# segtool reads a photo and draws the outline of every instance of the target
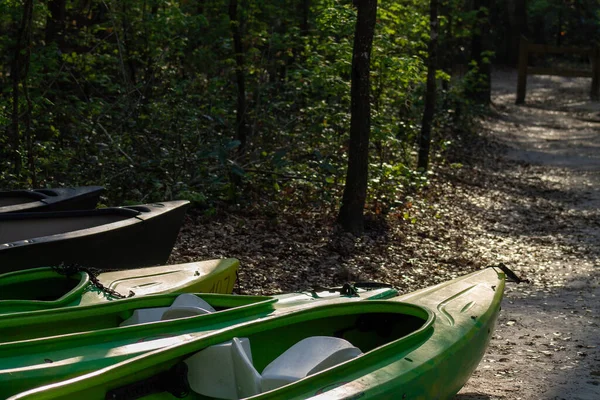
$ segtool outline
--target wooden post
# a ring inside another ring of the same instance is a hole
[[[527,74],[528,65],[529,43],[527,39],[522,36],[519,45],[518,77],[517,88],[517,93],[516,104],[523,104],[525,101],[526,92]]]
[[[592,73],[592,80],[591,91],[590,96],[592,101],[596,101],[600,100],[600,46],[596,45],[593,49],[591,53]]]

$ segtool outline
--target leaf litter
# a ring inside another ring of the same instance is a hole
[[[487,352],[475,373],[456,398],[462,400],[488,399],[563,399],[584,400],[600,398],[600,353],[597,348],[598,338],[600,284],[598,243],[600,238],[600,153],[596,154],[600,145],[599,124],[590,122],[592,113],[600,115],[600,107],[576,108],[589,91],[589,80],[577,78],[530,77],[526,106],[514,106],[515,72],[499,70],[493,74],[493,113],[482,118],[480,135],[469,139],[470,146],[458,149],[460,169],[438,167],[429,187],[411,201],[410,207],[392,211],[384,220],[380,216],[367,219],[367,231],[361,239],[342,232],[335,226],[335,216],[328,211],[287,210],[279,213],[263,213],[258,205],[252,210],[228,210],[209,217],[193,209],[187,216],[169,262],[188,262],[211,258],[234,257],[241,261],[237,292],[245,294],[275,294],[364,280],[389,283],[405,293],[436,284],[498,262],[504,263],[532,283],[507,286],[501,314]]]

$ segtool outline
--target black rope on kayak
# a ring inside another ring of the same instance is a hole
[[[236,280],[234,284],[234,286],[233,293],[240,295],[242,295],[241,285],[239,277],[239,270],[236,270],[235,272],[236,276]]]
[[[393,288],[393,285],[384,283],[376,282],[357,282],[353,284],[349,283],[344,284],[342,287],[329,287],[317,286],[312,288],[311,293],[315,297],[317,297],[317,292],[322,291],[327,291],[332,293],[336,292],[340,292],[341,295],[355,297],[359,296],[358,293],[358,289],[362,289],[369,290],[381,288]]]
[[[352,285],[349,283],[345,283],[340,291],[341,295],[350,296],[355,297],[353,296],[358,296],[358,292],[356,288]]]
[[[393,285],[384,283],[367,281],[365,282],[358,282],[354,283],[354,287],[356,288],[360,288],[368,290],[370,289],[389,288],[393,288]]]
[[[518,284],[521,283],[529,283],[531,282],[527,279],[523,279],[518,276],[508,267],[503,263],[498,263],[500,264],[488,266],[490,267],[488,268],[498,268],[504,272],[506,276],[509,280]]]
[[[345,283],[342,287],[330,287],[316,286],[311,289],[311,293],[314,297],[318,297],[317,292],[321,292],[326,291],[332,293],[336,292],[340,292],[341,295],[354,297],[358,296],[358,292],[354,285],[349,283]]]
[[[136,294],[130,290],[127,296],[120,293],[112,289],[105,286],[99,281],[97,277],[100,273],[105,271],[94,268],[88,268],[76,263],[70,264],[61,263],[59,266],[51,266],[52,270],[62,275],[69,276],[73,275],[80,272],[84,272],[88,274],[90,281],[94,287],[103,292],[115,298],[120,299],[132,297]]]

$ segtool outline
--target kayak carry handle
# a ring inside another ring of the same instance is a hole
[[[503,263],[500,263],[496,265],[491,265],[487,268],[498,268],[504,272],[506,276],[509,280],[518,284],[521,283],[529,283],[531,282],[527,279],[523,279],[516,275],[516,273],[514,272],[508,267]]]

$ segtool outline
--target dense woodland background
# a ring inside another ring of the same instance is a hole
[[[365,152],[366,214],[383,215],[399,210],[437,173],[461,166],[461,151],[476,134],[476,117],[489,108],[490,65],[516,66],[520,35],[540,44],[593,46],[600,37],[600,1],[596,0],[235,0],[1,0],[0,5],[0,187],[9,188],[99,184],[107,187],[106,205],[113,205],[188,198],[210,215],[227,206],[278,214],[292,208],[335,214],[341,209],[344,186],[361,183],[347,171],[351,151]],[[370,52],[366,72],[352,52],[357,49]],[[589,63],[587,59],[533,60],[538,63]],[[362,225],[349,224],[349,230],[360,232]]]

